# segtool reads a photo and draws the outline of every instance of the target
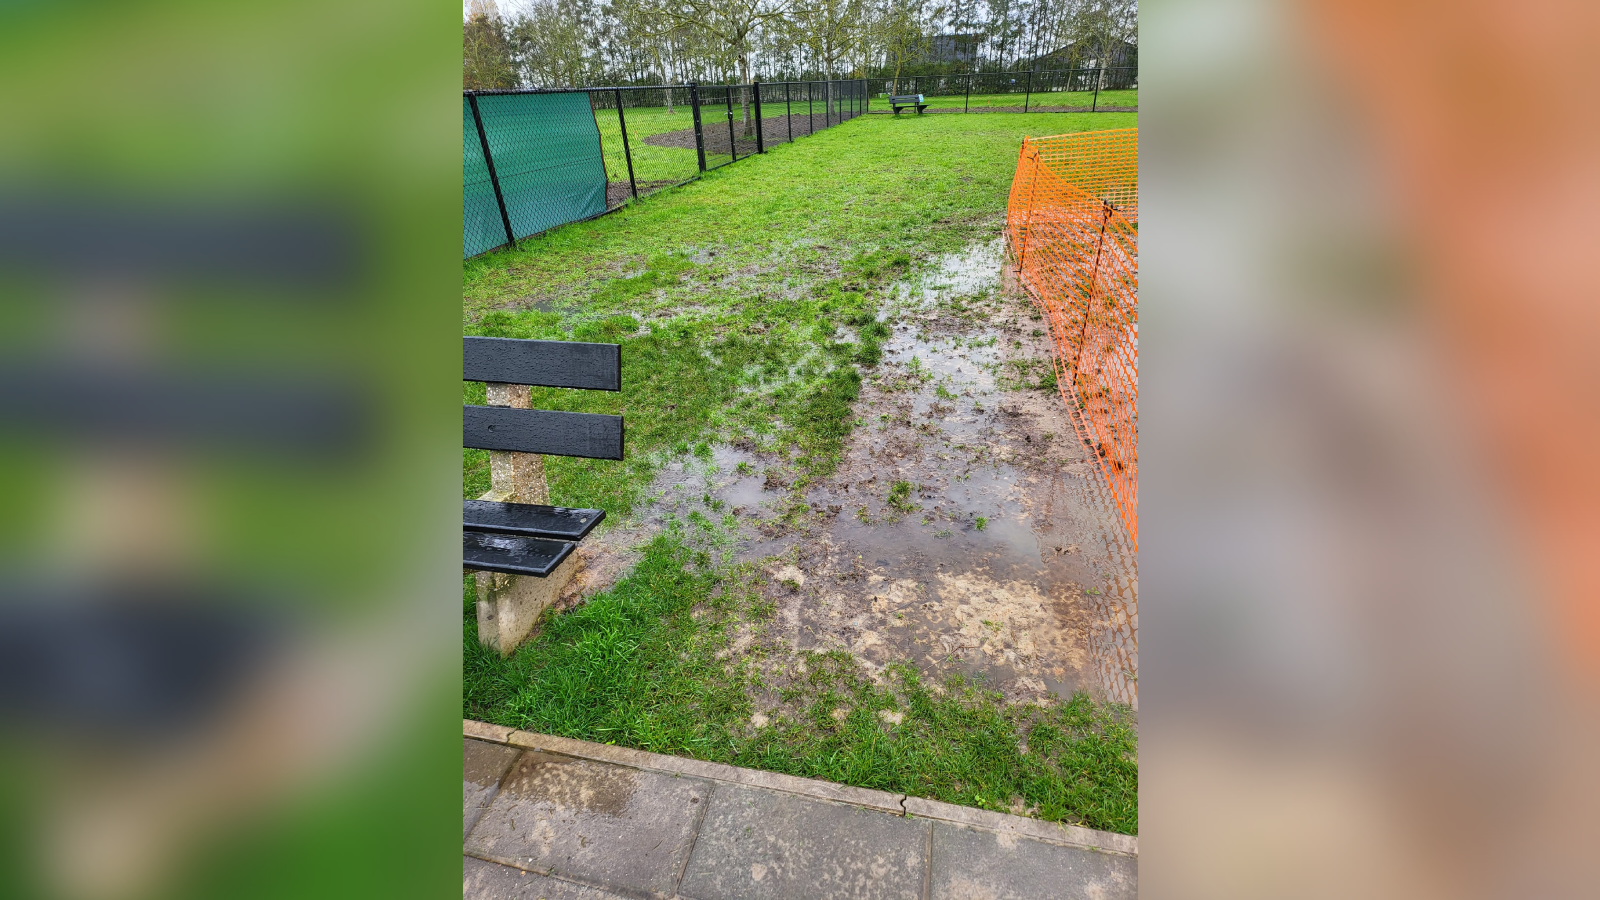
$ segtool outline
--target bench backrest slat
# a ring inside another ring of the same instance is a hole
[[[624,426],[622,416],[500,407],[465,406],[463,410],[463,447],[573,457],[615,460],[623,459]]]
[[[621,389],[620,366],[620,345],[614,344],[528,340],[481,337],[464,337],[464,380],[538,386],[617,391]]]

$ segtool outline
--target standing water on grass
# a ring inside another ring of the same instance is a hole
[[[873,670],[906,658],[931,677],[959,670],[1018,702],[1082,692],[1137,707],[1137,583],[1135,563],[1093,459],[1079,440],[1055,384],[1045,326],[1029,302],[1004,283],[1004,242],[994,240],[942,257],[936,270],[896,285],[884,318],[894,324],[881,364],[868,373],[855,408],[858,423],[836,473],[803,495],[815,524],[746,541],[743,555],[754,560],[779,556],[787,589],[776,596],[782,631],[800,649],[845,649]]]
[[[1135,561],[1094,460],[1078,438],[1054,381],[1050,342],[1038,312],[1006,282],[1004,242],[996,239],[944,256],[932,270],[892,285],[881,316],[892,328],[879,364],[866,370],[853,411],[856,422],[835,472],[796,495],[790,487],[786,458],[723,444],[665,465],[634,516],[585,543],[574,594],[601,591],[632,568],[638,546],[672,519],[732,516],[736,556],[766,572],[776,635],[795,651],[844,650],[874,673],[897,661],[911,661],[931,683],[957,673],[974,677],[1012,702],[1039,701],[1080,691],[1137,708],[1137,582]]]

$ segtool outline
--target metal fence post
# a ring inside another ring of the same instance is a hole
[[[703,174],[706,170],[706,159],[702,125],[698,84],[694,82],[689,82],[689,89],[698,160],[699,171]]]
[[[730,162],[738,160],[734,125],[734,115],[731,103],[731,94],[732,92],[730,88],[724,88],[728,130],[730,141]]]
[[[786,116],[787,129],[789,142],[793,142],[792,119],[792,108],[790,94],[790,82],[784,82],[785,92]]]
[[[1031,231],[1031,221],[1039,172],[1039,161],[1037,148],[1032,159],[1033,167],[1029,185],[1029,193],[1028,212],[1022,230],[1022,241],[1019,250],[1017,271],[1019,283],[1023,281],[1026,251]],[[1022,158],[1026,160],[1029,141],[1028,137],[1024,136],[1021,153]]]
[[[808,116],[807,135],[814,134],[814,93],[811,82],[806,82],[808,98]]]
[[[508,243],[515,248],[516,241],[490,150],[475,94],[468,94],[469,103],[472,110],[484,157],[501,216]]]
[[[762,117],[760,92],[761,84],[758,79],[753,85],[754,99],[754,113],[756,134],[757,152],[764,154],[763,122]]]
[[[1029,102],[1031,98],[1031,85],[1033,72],[1030,70],[1027,74],[1027,80],[1025,88],[1025,97],[1024,112],[1028,111]]]
[[[1100,87],[1100,83],[1103,77],[1104,67],[1102,66],[1096,69],[1096,73],[1094,85],[1094,94],[1092,103],[1091,112],[1097,111],[1097,106],[1098,94]]]
[[[966,93],[963,110],[964,114],[969,111],[970,99],[973,78],[976,77],[971,72],[967,76]]]
[[[631,193],[634,199],[638,200],[638,192],[631,157],[631,150],[629,144],[623,110],[622,92],[619,88],[614,91],[617,108],[625,158],[627,163]]]

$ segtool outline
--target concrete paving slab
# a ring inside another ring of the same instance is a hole
[[[1044,897],[1065,900],[1112,900],[1137,898],[1137,858],[1044,843],[1010,834],[985,831],[934,821],[933,828],[930,900],[1039,900]]]
[[[498,864],[466,857],[464,861],[463,900],[625,900],[621,896],[601,890]]]
[[[671,894],[693,843],[695,831],[710,792],[710,783],[698,779],[653,773],[533,751],[523,751],[503,780],[499,791],[465,841],[466,851],[473,856],[618,891]]]
[[[1137,837],[1062,824],[907,796],[902,806],[908,814],[1046,842],[1138,856]]]
[[[464,839],[498,791],[500,781],[519,755],[519,751],[510,747],[468,738],[463,738],[463,833]]]
[[[777,900],[784,897],[816,900],[918,900],[922,895],[931,823],[765,789],[719,783],[708,809],[678,893],[686,900]]]
[[[504,742],[521,748],[612,763],[650,771],[662,771],[756,787],[766,788],[880,810],[902,816],[904,795],[831,783],[825,781],[652,753],[644,751],[522,731],[510,731]]]

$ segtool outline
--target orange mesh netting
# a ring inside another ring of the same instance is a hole
[[[1007,220],[1010,255],[1020,283],[1047,319],[1054,344],[1056,380],[1084,442],[1095,451],[1106,482],[1126,526],[1133,548],[1137,550],[1137,402],[1138,396],[1137,215],[1138,203],[1137,128],[1024,139],[1010,195]]]

